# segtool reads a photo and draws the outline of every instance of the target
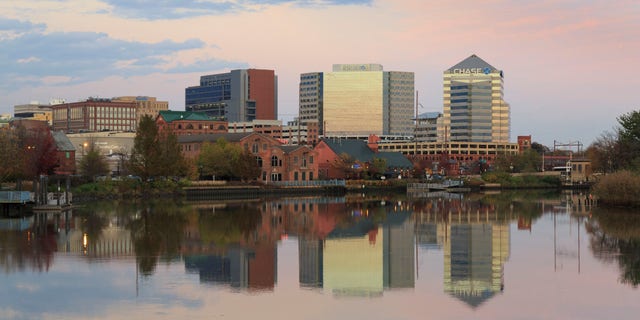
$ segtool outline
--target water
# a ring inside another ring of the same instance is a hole
[[[309,197],[254,201],[180,203],[165,201],[131,204],[115,202],[90,203],[65,215],[41,215],[19,220],[0,221],[0,266],[1,270],[0,319],[427,319],[637,319],[640,309],[640,213],[609,211],[590,207],[585,194],[516,192],[493,194],[443,195],[426,199],[410,199],[397,195],[354,195],[338,198]]]

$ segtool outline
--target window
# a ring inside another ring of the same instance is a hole
[[[294,181],[298,181],[298,172],[296,172],[298,171],[294,172]]]
[[[273,167],[277,167],[279,163],[279,161],[278,157],[274,155],[274,156],[271,157],[271,166]]]
[[[263,165],[263,161],[261,157],[258,156],[257,155],[256,160],[258,167],[262,167]]]
[[[259,149],[258,151],[258,144],[256,143],[255,142],[252,146],[252,152],[254,153],[258,153]]]

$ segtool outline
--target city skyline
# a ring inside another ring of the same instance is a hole
[[[614,129],[617,117],[640,107],[633,94],[640,50],[640,4],[632,1],[608,2],[604,1],[582,2],[524,3],[516,1],[449,3],[410,1],[329,0],[323,1],[186,1],[162,3],[143,1],[53,1],[43,0],[0,3],[0,55],[4,56],[0,65],[5,72],[0,77],[0,114],[13,113],[13,106],[35,101],[46,102],[51,98],[65,98],[69,103],[92,97],[138,95],[154,96],[169,103],[170,110],[185,110],[184,90],[198,81],[201,75],[246,68],[273,69],[278,76],[278,119],[289,120],[297,116],[300,73],[328,71],[333,64],[380,63],[387,70],[401,70],[415,73],[415,88],[419,93],[421,112],[442,112],[442,71],[474,53],[504,70],[504,98],[511,106],[511,141],[519,135],[532,135],[532,140],[553,147],[553,141],[580,141],[586,147],[602,133]]]

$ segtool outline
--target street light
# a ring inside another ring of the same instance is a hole
[[[88,144],[89,143],[85,142],[81,145],[82,149],[82,155],[84,158],[85,153],[85,150],[88,145]]]

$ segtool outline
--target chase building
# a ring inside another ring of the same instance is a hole
[[[509,142],[510,132],[510,107],[503,99],[503,72],[489,64],[474,54],[445,71],[443,81],[444,86],[443,101],[443,124],[445,128],[445,139],[449,142],[488,142],[505,143]]]

